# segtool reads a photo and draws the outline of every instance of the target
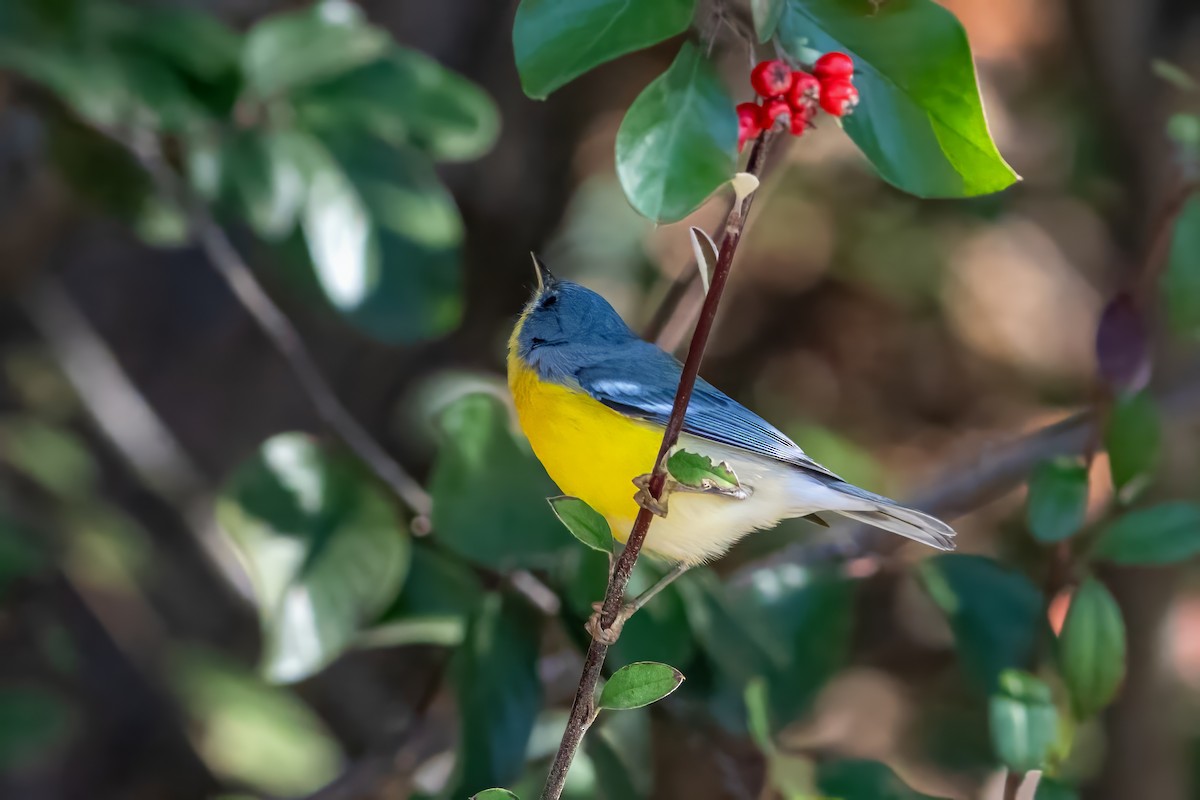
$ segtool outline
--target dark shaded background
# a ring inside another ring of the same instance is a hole
[[[292,690],[266,695],[252,688],[259,626],[207,511],[214,487],[266,437],[281,430],[322,428],[285,366],[197,251],[150,249],[64,184],[48,164],[35,110],[14,102],[13,82],[0,74],[0,469],[5,501],[30,519],[52,520],[45,541],[60,570],[21,589],[0,612],[0,676],[6,685],[51,686],[72,699],[61,719],[0,719],[0,744],[23,741],[37,724],[62,729],[25,769],[0,779],[0,794],[22,798],[173,798],[308,794],[351,762],[367,768],[322,797],[405,797],[414,771],[454,743],[449,700],[438,696],[417,731],[407,724],[444,661],[431,647],[357,651]],[[1096,315],[1138,265],[1174,169],[1162,121],[1186,99],[1148,70],[1155,56],[1200,75],[1200,6],[1191,0],[957,1],[947,3],[969,30],[996,143],[1025,181],[1002,195],[961,202],[918,202],[883,185],[832,125],[778,156],[736,266],[704,376],[776,421],[814,455],[849,478],[898,496],[915,493],[954,464],[986,462],[996,444],[1065,416],[1090,400]],[[427,470],[433,446],[411,408],[427,378],[448,369],[499,373],[506,334],[532,283],[527,252],[543,252],[556,272],[602,290],[632,322],[644,323],[689,258],[683,224],[713,226],[724,210],[718,200],[686,222],[654,229],[628,209],[613,176],[612,142],[624,108],[673,55],[671,46],[645,51],[596,70],[541,103],[526,99],[518,84],[509,42],[514,4],[492,0],[362,3],[372,21],[483,86],[501,107],[502,135],[489,156],[442,171],[466,219],[466,322],[443,340],[403,349],[371,343],[282,281],[245,235],[238,242],[297,326],[348,408],[417,476]],[[1194,753],[1200,728],[1200,596],[1190,567],[1165,571],[1113,570],[1106,575],[1127,614],[1131,659],[1127,687],[1095,736],[1088,798],[1200,798]],[[904,628],[912,587],[886,569],[861,585],[854,665],[829,684],[810,719],[789,734],[798,746],[905,762],[926,790],[962,796],[999,787],[922,766],[906,726],[941,690],[935,679],[949,652],[943,633]],[[745,742],[663,718],[655,722],[656,798],[752,797],[760,766]],[[33,440],[52,474],[94,473],[95,494],[71,504],[38,487],[12,460],[29,435],[16,424],[32,414],[68,426],[85,448]],[[1036,557],[1021,530],[1019,491],[967,514],[959,523],[963,549],[1030,561]],[[133,388],[175,442],[164,454],[145,447],[136,431],[117,434],[144,463],[132,465],[94,421]],[[1195,496],[1200,467],[1199,413],[1172,415],[1161,495]],[[1154,385],[1172,387],[1187,377],[1188,350],[1163,338]],[[550,697],[566,700],[577,669],[573,654],[550,653],[546,670]],[[229,1],[203,4],[238,28],[285,4]],[[749,543],[726,567],[783,542],[777,537]],[[208,735],[196,734],[196,716],[209,720]]]

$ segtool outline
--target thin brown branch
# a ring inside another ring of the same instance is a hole
[[[995,448],[991,448],[949,466],[922,491],[905,504],[945,519],[961,516],[1002,496],[1023,483],[1036,465],[1045,460],[1059,456],[1084,454],[1096,431],[1094,410],[1088,409]],[[864,524],[835,525],[819,542],[805,542],[790,546],[739,568],[732,579],[735,583],[744,581],[758,568],[786,563],[809,564],[873,556],[884,560],[907,541]],[[1195,367],[1174,386],[1156,393],[1156,403],[1163,418],[1190,419],[1200,417],[1200,367]]]
[[[1010,771],[1006,773],[1003,794],[1004,800],[1017,800],[1018,792],[1024,777],[1022,773]]]
[[[211,264],[287,363],[320,418],[358,458],[420,518],[427,518],[432,510],[431,498],[421,485],[400,466],[347,410],[324,377],[296,329],[258,282],[252,271],[206,206],[180,178],[163,156],[158,141],[152,136],[132,138],[104,129],[104,134],[129,150],[149,174],[160,192],[177,203],[187,219],[189,227]]]
[[[732,262],[754,197],[753,192],[732,206],[727,218],[723,237],[709,290],[696,325],[682,371],[673,406],[651,474],[648,491],[655,500],[661,499],[666,479],[665,456],[678,440],[721,298],[730,273]],[[558,800],[564,788],[568,771],[584,735],[596,717],[595,694],[608,648],[595,636],[589,646],[567,726],[542,793],[542,800]],[[599,624],[601,631],[616,633],[613,628],[623,604],[629,580],[653,519],[653,513],[644,505],[639,512],[625,546],[613,567],[600,613]],[[761,172],[772,134],[767,133],[757,139],[753,145],[746,171],[758,177]]]

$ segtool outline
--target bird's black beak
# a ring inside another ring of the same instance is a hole
[[[538,290],[539,294],[555,284],[557,280],[553,274],[539,258],[536,254],[531,253],[532,258],[538,283]]]

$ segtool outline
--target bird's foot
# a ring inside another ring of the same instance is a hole
[[[600,601],[592,604],[594,611],[585,625],[585,629],[596,641],[606,646],[612,646],[618,639],[625,623],[638,608],[629,604],[623,605],[619,610],[611,626],[606,629],[601,626],[600,621],[603,605]]]
[[[639,506],[648,510],[657,516],[666,518],[668,511],[668,498],[671,490],[670,481],[665,482],[661,496],[656,499],[649,490],[649,486],[652,476],[647,473],[634,478],[632,482],[639,488],[633,499]]]

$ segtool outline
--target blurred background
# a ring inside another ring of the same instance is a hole
[[[434,159],[462,219],[446,274],[434,288],[400,284],[367,322],[347,317],[287,236],[264,237],[251,202],[214,200],[218,223],[293,325],[348,412],[433,497],[434,513],[397,502],[344,455],[294,372],[171,209],[146,203],[147,173],[77,108],[22,69],[0,77],[0,796],[15,798],[398,798],[477,790],[467,775],[501,778],[534,797],[581,666],[582,621],[603,590],[603,563],[583,555],[539,499],[555,493],[509,426],[503,378],[505,339],[534,282],[528,252],[537,250],[556,273],[601,291],[636,329],[653,329],[664,296],[686,294],[661,336],[671,346],[686,339],[697,295],[686,225],[718,231],[729,201],[719,195],[682,223],[654,226],[631,210],[614,176],[613,140],[626,107],[672,60],[677,40],[600,66],[540,103],[521,93],[510,42],[515,1],[363,2],[362,14],[396,41],[477,84],[494,102],[499,134],[479,157]],[[887,186],[833,123],[776,149],[733,273],[702,373],[849,480],[898,498],[926,498],[955,519],[961,550],[1000,558],[1041,589],[1050,560],[1024,530],[1021,468],[994,481],[990,471],[1014,442],[1089,407],[1096,391],[1095,326],[1108,299],[1134,282],[1180,170],[1166,120],[1200,106],[1200,96],[1154,74],[1155,58],[1200,76],[1200,6],[1187,0],[946,1],[970,36],[992,135],[1023,181],[1000,195],[962,201],[920,201]],[[1003,780],[989,749],[985,698],[958,670],[951,631],[911,569],[930,553],[909,545],[884,558],[816,559],[815,548],[850,536],[800,522],[750,538],[710,572],[657,600],[615,653],[616,663],[653,658],[679,665],[690,680],[670,701],[601,726],[575,777],[575,797],[755,798],[763,795],[765,760],[745,728],[738,664],[749,648],[713,619],[709,581],[738,601],[777,602],[784,662],[772,684],[779,746],[795,754],[881,760],[925,794],[1001,798]],[[1130,668],[1116,705],[1078,729],[1067,772],[1090,798],[1200,798],[1200,589],[1194,563],[1166,568],[1107,568],[1103,574],[1126,616]],[[261,485],[272,463],[319,461],[321,481],[342,486],[388,543],[363,538],[326,576],[343,631],[312,625],[308,644],[288,640],[261,599],[294,556],[261,530],[276,487]],[[1200,495],[1200,411],[1194,343],[1165,335],[1152,315],[1153,389],[1162,404],[1163,456],[1149,500]],[[302,3],[217,0],[177,4],[241,30]],[[724,36],[716,52],[735,100],[747,99],[748,44]],[[1104,454],[1092,462],[1090,508],[1100,516],[1113,498]],[[22,16],[21,0],[0,0],[0,42]],[[32,0],[33,16],[52,20],[71,3]],[[428,317],[414,333],[397,322]],[[298,42],[293,57],[320,59]]]

